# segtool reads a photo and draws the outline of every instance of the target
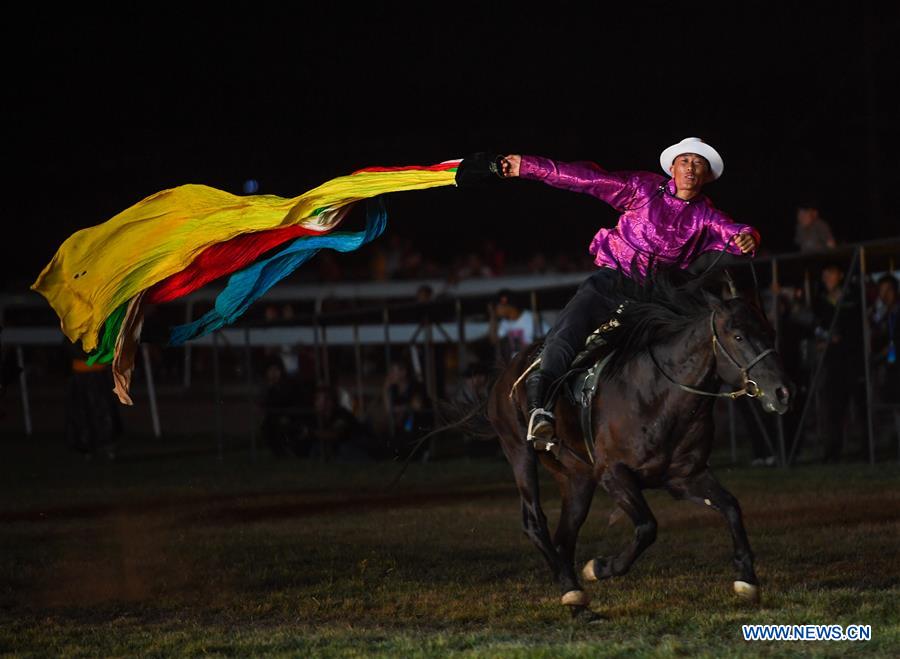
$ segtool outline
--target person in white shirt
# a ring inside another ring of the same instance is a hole
[[[489,341],[501,351],[501,356],[508,359],[530,345],[536,339],[535,333],[539,328],[540,336],[544,336],[549,330],[549,326],[542,321],[538,329],[535,316],[529,309],[521,309],[516,303],[513,292],[508,289],[504,289],[499,292],[493,303],[488,305],[489,316],[490,320]]]

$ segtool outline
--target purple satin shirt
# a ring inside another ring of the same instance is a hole
[[[673,264],[686,269],[695,257],[705,252],[721,250],[735,233],[753,233],[758,247],[760,234],[751,226],[734,222],[729,216],[716,209],[708,198],[702,194],[687,202],[675,196],[676,189],[674,180],[655,173],[636,171],[608,172],[593,162],[559,162],[537,156],[521,156],[520,178],[540,181],[557,188],[589,194],[606,202],[622,213],[616,227],[600,229],[590,244],[589,250],[598,266],[614,268],[621,267],[630,276],[632,259],[642,275],[646,274],[649,258],[653,257],[657,264]],[[728,246],[728,253],[742,254],[733,241]]]

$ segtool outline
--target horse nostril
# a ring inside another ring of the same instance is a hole
[[[787,404],[789,400],[790,396],[790,392],[788,388],[784,386],[776,388],[776,396],[778,401],[783,404]]]

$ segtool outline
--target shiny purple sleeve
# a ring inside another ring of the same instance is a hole
[[[589,161],[561,162],[542,157],[522,155],[519,173],[521,178],[543,182],[553,187],[588,194],[600,199],[620,210],[624,210],[628,208],[636,193],[634,172],[608,172],[595,163]]]
[[[750,253],[755,254],[759,247],[761,239],[760,233],[753,226],[736,222],[729,216],[716,209],[712,209],[710,214],[707,218],[706,224],[709,243],[704,251],[715,250],[720,250],[733,235],[744,233],[750,233],[754,236],[756,243],[756,248]],[[742,254],[740,248],[732,241],[728,246],[727,252],[734,254]]]

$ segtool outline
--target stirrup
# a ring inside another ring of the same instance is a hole
[[[537,438],[534,436],[533,431],[535,424],[536,418],[539,414],[550,419],[555,419],[555,415],[543,408],[535,408],[531,413],[528,426],[526,439],[536,448],[535,441]],[[550,452],[557,442],[550,440],[540,440],[544,442],[543,450]]]

